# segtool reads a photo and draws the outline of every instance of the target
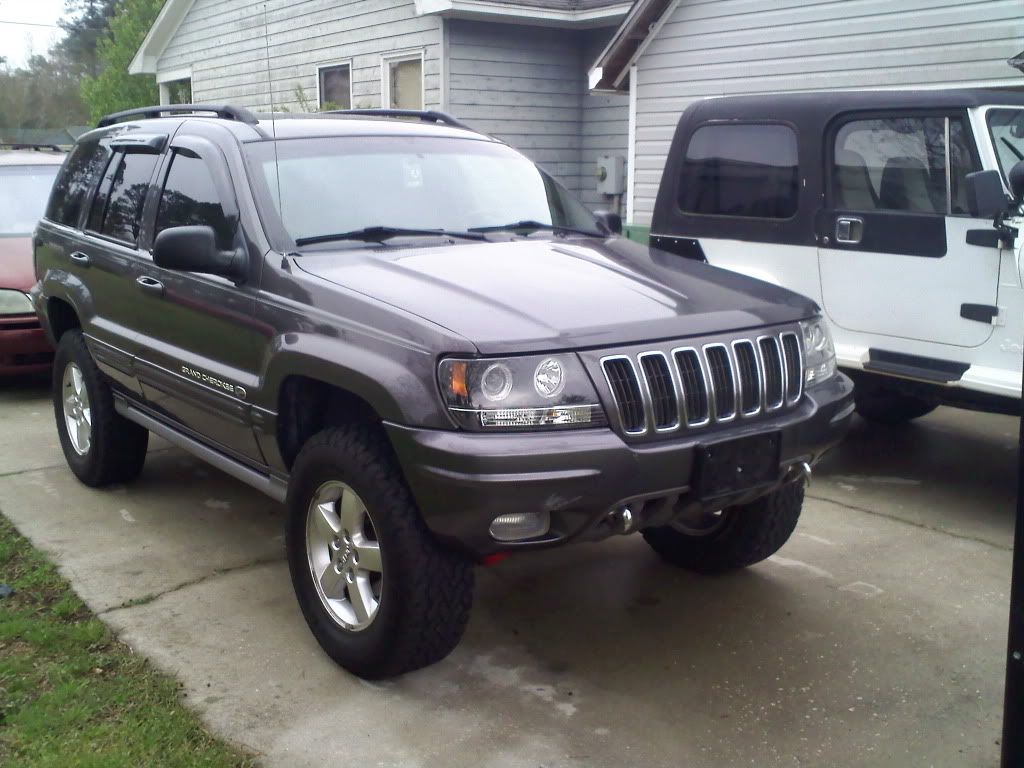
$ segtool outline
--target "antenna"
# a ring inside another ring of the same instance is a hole
[[[274,149],[275,174],[278,202],[279,215],[283,224],[284,220],[283,201],[281,190],[280,171],[276,130],[276,116],[273,93],[273,85],[270,62],[269,33],[269,27],[267,5],[263,3],[264,25],[265,53],[269,100],[271,113],[270,117]]]

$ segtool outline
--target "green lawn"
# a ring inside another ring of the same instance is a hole
[[[251,766],[252,758],[213,737],[204,730],[196,715],[182,705],[178,683],[158,672],[115,638],[106,626],[93,616],[53,566],[0,516],[0,582],[15,588],[14,595],[0,599],[0,764],[6,768],[48,766],[94,766],[98,768],[155,768],[161,766]]]

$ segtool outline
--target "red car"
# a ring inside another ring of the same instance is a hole
[[[52,362],[53,351],[37,318],[27,293],[35,282],[33,263],[32,233],[46,206],[54,179],[66,154],[53,148],[0,145],[0,378],[16,374],[34,374],[48,371]]]

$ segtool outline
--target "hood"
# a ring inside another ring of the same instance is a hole
[[[0,289],[15,289],[27,292],[36,282],[36,277],[34,273],[32,242],[31,236],[24,236],[6,237],[0,236]]]
[[[598,347],[710,334],[795,321],[815,314],[819,310],[812,301],[782,288],[616,237],[605,241],[524,239],[507,242],[458,244],[432,247],[388,246],[306,253],[294,260],[297,267],[307,273],[411,312],[472,341],[483,354]]]

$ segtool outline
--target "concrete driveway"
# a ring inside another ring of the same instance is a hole
[[[707,579],[661,564],[639,537],[521,556],[479,572],[474,616],[463,644],[446,662],[383,685],[361,682],[327,661],[308,632],[293,599],[282,549],[283,510],[274,502],[155,440],[143,476],[132,486],[94,492],[78,484],[63,464],[47,392],[20,384],[0,389],[0,510],[56,561],[84,599],[133,647],[176,676],[213,731],[261,754],[271,766],[730,766],[995,766],[998,762],[1016,455],[1016,419],[942,410],[905,429],[884,429],[857,423],[849,441],[819,468],[798,532],[780,555],[743,573]]]

